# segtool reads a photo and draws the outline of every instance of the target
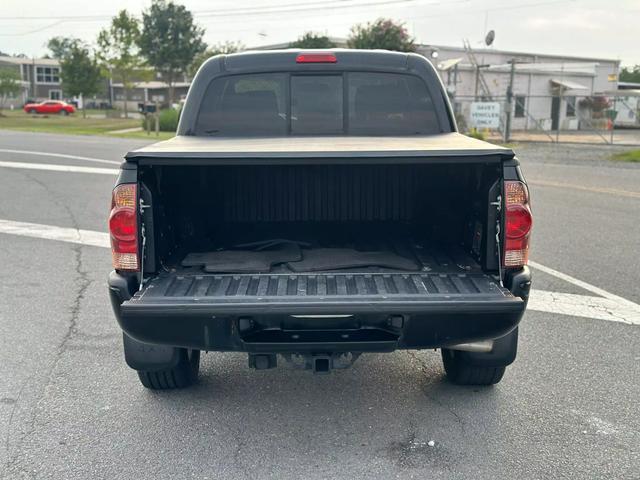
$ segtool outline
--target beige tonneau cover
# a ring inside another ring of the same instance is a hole
[[[446,157],[466,157],[467,162],[471,156],[476,161],[491,161],[486,157],[492,157],[496,161],[512,159],[515,155],[511,149],[492,144],[454,132],[435,135],[405,136],[324,136],[302,137],[289,136],[283,137],[223,137],[179,136],[129,152],[125,158],[130,161],[148,161],[159,160],[163,163],[163,159],[172,161],[194,159],[335,159],[379,158],[412,159]]]

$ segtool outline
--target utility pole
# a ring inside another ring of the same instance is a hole
[[[556,143],[560,142],[559,141],[559,137],[561,125],[560,124],[562,104],[563,88],[562,82],[564,81],[564,62],[561,63],[561,83],[558,90],[559,95],[558,96],[558,105],[557,120],[556,139]]]
[[[457,95],[458,72],[458,65],[457,63],[454,67],[454,73],[453,77],[454,91],[453,89],[454,94],[452,99],[454,106],[454,111],[455,109],[455,99]]]
[[[474,95],[474,101],[478,102],[478,92],[479,82],[480,66],[476,64],[475,86]]]
[[[614,141],[614,135],[615,121],[617,114],[616,115],[617,101],[617,96],[614,95],[614,99],[610,117],[611,124],[610,139],[610,144],[613,145]],[[617,77],[617,69],[614,63],[613,68],[613,74],[616,75],[616,79]],[[617,84],[617,79],[616,82]]]
[[[483,64],[481,65],[476,63],[476,67],[475,86],[474,101],[478,102],[479,98],[478,96],[479,90],[479,85],[481,72],[480,71],[481,68],[487,68],[491,66],[492,65],[487,64]],[[486,89],[486,86],[482,88]],[[487,93],[489,92],[484,92]]]
[[[37,76],[36,71],[35,55],[32,55],[32,67],[30,77],[30,93],[32,100],[30,101],[37,101],[36,91],[35,84]]]
[[[512,114],[513,92],[513,88],[515,73],[515,66],[516,62],[514,58],[510,61],[511,65],[509,85],[508,86],[506,94],[507,98],[506,115],[505,127],[504,138],[505,143],[509,142],[511,137],[511,124]]]

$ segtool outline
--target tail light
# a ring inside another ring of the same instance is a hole
[[[532,225],[532,215],[529,202],[529,196],[527,186],[523,183],[519,181],[505,181],[504,186],[506,210],[505,227],[505,243],[503,263],[506,268],[517,268],[526,265],[528,261],[529,247],[529,242]]]
[[[138,231],[136,210],[137,198],[137,191],[136,184],[122,184],[113,189],[111,210],[109,218],[109,228],[111,244],[113,266],[116,270],[133,271],[139,271],[138,240]]]
[[[296,58],[296,63],[337,63],[337,59],[335,55],[331,53],[305,53],[301,54],[298,54]]]

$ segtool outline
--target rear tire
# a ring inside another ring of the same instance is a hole
[[[64,110],[60,110],[59,115],[66,116],[70,113],[68,112],[67,111],[63,109]]]
[[[506,366],[481,366],[475,365],[467,361],[461,351],[452,350],[443,348],[441,350],[444,367],[448,379],[453,383],[459,385],[490,385],[497,384],[502,378],[506,370]]]
[[[167,390],[184,388],[196,383],[199,371],[200,355],[200,350],[180,349],[178,363],[173,368],[150,371],[144,371],[140,370],[137,372],[141,383],[145,387],[152,390]]]

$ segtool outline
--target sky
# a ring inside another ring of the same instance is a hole
[[[348,36],[351,26],[384,17],[402,21],[419,43],[442,45],[462,46],[463,39],[468,39],[472,46],[482,47],[487,30],[496,30],[494,49],[613,59],[620,59],[623,65],[640,64],[640,0],[253,0],[175,0],[193,12],[196,22],[206,29],[205,41],[210,44],[228,41],[239,41],[248,47],[291,42],[308,30],[343,39]],[[32,57],[47,54],[46,41],[53,36],[74,36],[93,44],[99,31],[108,25],[111,17],[124,8],[137,15],[151,4],[151,0],[111,0],[105,3],[88,0],[0,0],[0,52],[12,54],[23,53]]]

